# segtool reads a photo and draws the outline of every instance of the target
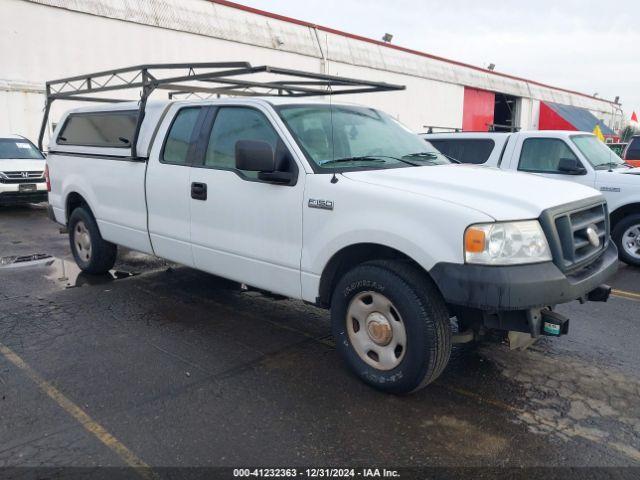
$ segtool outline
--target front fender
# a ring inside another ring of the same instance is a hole
[[[318,294],[321,275],[331,258],[346,247],[361,244],[376,244],[397,250],[414,261],[428,271],[438,262],[463,263],[463,238],[466,228],[473,223],[490,222],[492,218],[478,211],[442,200],[355,181],[342,177],[337,183],[331,184],[329,175],[308,175],[303,216],[303,244],[301,262],[303,299],[314,301]],[[310,200],[332,201],[332,209],[310,208]]]

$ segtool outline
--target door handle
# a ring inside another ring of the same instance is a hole
[[[191,182],[191,198],[198,200],[207,200],[207,184],[203,183],[195,182]]]

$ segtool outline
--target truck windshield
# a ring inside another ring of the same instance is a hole
[[[43,159],[44,157],[36,147],[27,140],[8,138],[0,138],[0,160],[13,159]]]
[[[445,164],[451,163],[447,158],[408,129],[389,116],[374,109],[354,106],[306,105],[287,105],[278,108],[278,112],[308,159],[319,169],[330,171],[391,168]]]
[[[571,136],[571,139],[576,146],[593,167],[597,170],[615,168],[625,166],[625,162],[614,152],[595,136],[587,135]]]

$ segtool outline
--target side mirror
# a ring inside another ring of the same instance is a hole
[[[238,140],[235,146],[235,156],[236,168],[241,170],[258,172],[258,179],[265,182],[283,185],[295,185],[296,176],[292,172],[286,171],[278,171],[277,169],[275,152],[267,142],[248,140]]]
[[[235,146],[235,156],[236,168],[240,170],[262,172],[274,172],[276,168],[274,152],[272,148],[267,142],[248,140],[238,140]]]
[[[573,158],[560,158],[558,165],[558,170],[561,172],[572,175],[583,175],[587,173],[586,169],[582,166],[578,160]]]

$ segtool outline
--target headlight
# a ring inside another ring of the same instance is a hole
[[[550,261],[552,257],[547,240],[538,221],[533,220],[529,221],[503,222],[473,225],[467,228],[464,239],[465,259],[467,263],[491,265],[507,265],[533,263]]]

